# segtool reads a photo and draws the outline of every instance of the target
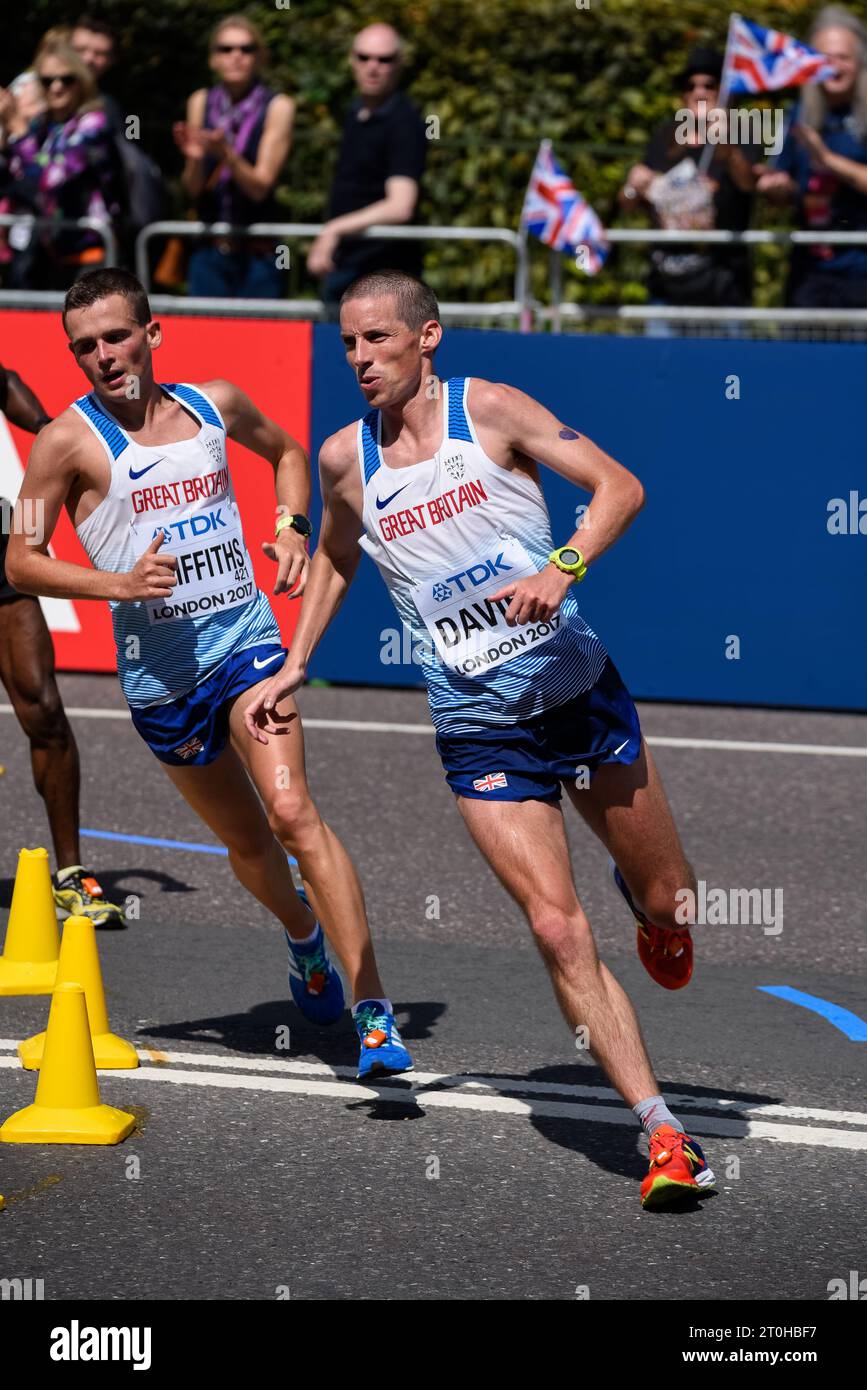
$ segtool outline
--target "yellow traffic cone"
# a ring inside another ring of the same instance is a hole
[[[56,984],[76,982],[84,989],[96,1068],[111,1069],[132,1069],[138,1067],[139,1061],[134,1045],[110,1031],[94,925],[91,919],[84,916],[70,916],[64,924],[57,973]],[[46,1035],[44,1031],[21,1042],[17,1050],[25,1069],[37,1069],[41,1066]]]
[[[79,983],[68,982],[60,985],[54,991],[49,1015],[43,1064],[40,1070],[34,1103],[11,1115],[0,1128],[0,1143],[53,1143],[114,1144],[126,1137],[136,1124],[134,1116],[101,1103],[88,1022],[84,990]]]
[[[0,995],[31,995],[51,993],[55,983],[60,942],[47,853],[45,848],[25,849],[20,850],[3,954],[0,958]]]

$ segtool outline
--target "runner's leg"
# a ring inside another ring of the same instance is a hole
[[[252,739],[243,724],[243,712],[258,686],[252,686],[234,700],[229,715],[231,745],[246,767],[263,802],[273,835],[297,860],[310,902],[345,970],[355,1000],[385,997],[375,959],[361,885],[350,858],[336,835],[322,819],[312,799],[307,782],[302,727],[295,702],[290,698],[280,702],[278,711],[288,716],[285,734],[270,737],[266,745]]]
[[[560,1006],[571,1028],[587,1025],[591,1054],[630,1107],[659,1091],[643,1041],[636,1014],[625,992],[598,957],[592,932],[575,891],[561,808],[538,800],[486,802],[458,796],[458,806],[476,844],[504,886],[525,913],[550,976]]]
[[[161,764],[168,776],[194,811],[228,849],[230,864],[240,883],[281,922],[291,936],[300,939],[310,934],[313,925],[311,917],[295,890],[285,852],[274,838],[258,796],[234,750],[229,746],[209,765],[184,767]]]
[[[18,720],[29,741],[34,784],[45,804],[57,867],[62,868],[80,863],[79,822],[79,757],[75,739],[64,710],[56,682],[53,644],[38,600],[23,596],[0,604],[0,675]]]
[[[588,789],[577,789],[567,782],[562,785],[589,827],[606,848],[619,868],[634,902],[655,926],[682,929],[675,916],[678,891],[696,889],[694,873],[685,856],[658,771],[646,742],[642,741],[641,753],[634,764],[604,764],[595,774]]]

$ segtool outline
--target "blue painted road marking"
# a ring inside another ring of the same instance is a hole
[[[758,986],[758,990],[786,1000],[820,1015],[846,1035],[852,1042],[867,1042],[867,1022],[841,1006],[787,986]]]

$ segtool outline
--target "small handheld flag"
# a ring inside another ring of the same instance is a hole
[[[803,84],[820,82],[835,75],[836,70],[825,56],[791,36],[763,27],[735,13],[730,16],[728,36],[720,90],[731,95],[765,92]]]
[[[545,139],[541,144],[531,174],[521,214],[521,225],[551,248],[574,256],[578,267],[593,275],[602,267],[609,253],[609,247],[601,221],[554,157],[551,142]]]

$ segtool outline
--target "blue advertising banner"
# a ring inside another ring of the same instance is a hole
[[[588,435],[640,478],[648,494],[645,509],[624,537],[594,567],[580,588],[582,611],[602,638],[636,698],[857,709],[867,709],[867,646],[862,608],[867,574],[867,471],[862,458],[864,349],[860,345],[542,335],[447,329],[436,363],[440,376],[473,375],[505,382],[534,395],[567,424]],[[422,683],[383,585],[368,557],[363,557],[351,592],[316,654],[311,674],[337,683],[410,686]],[[333,324],[315,326],[311,438],[314,455],[325,437],[366,410]],[[589,497],[548,470],[542,469],[556,545],[566,543]]]

